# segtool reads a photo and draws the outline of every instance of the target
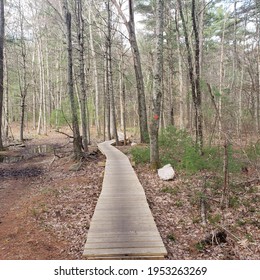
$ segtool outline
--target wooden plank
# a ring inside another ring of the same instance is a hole
[[[109,141],[99,144],[99,149],[107,157],[101,194],[100,196],[91,222],[83,255],[85,258],[92,259],[163,259],[167,253],[155,223],[147,202],[144,190],[135,173],[127,157],[114,147],[110,146],[113,141]]]
[[[151,248],[164,247],[163,243],[159,241],[149,241],[151,242],[146,241],[142,241],[136,242],[138,241],[126,242],[116,242],[110,241],[109,244],[106,240],[105,242],[88,242],[85,248],[86,249],[109,249],[128,248]]]
[[[128,243],[135,242],[137,243],[142,242],[160,242],[162,245],[162,242],[160,236],[153,235],[149,236],[145,236],[127,235],[129,236],[119,235],[121,236],[116,235],[117,237],[116,239],[114,234],[112,237],[111,235],[105,236],[95,236],[93,235],[89,240],[86,245],[90,243],[107,243],[109,244],[119,242],[130,242]]]
[[[164,255],[163,256],[167,254],[165,247],[160,247],[152,248],[154,247],[150,248],[123,248],[99,249],[85,249],[84,251],[84,255],[87,256],[112,256],[114,257],[123,255],[126,256],[134,256],[139,255],[137,256],[154,255],[152,256],[161,255],[159,256]]]
[[[115,239],[120,237],[121,236],[126,236],[130,237],[131,236],[135,237],[146,236],[156,236],[160,237],[159,232],[147,230],[145,231],[132,231],[134,230],[126,231],[110,231],[112,232],[105,231],[95,232],[90,229],[88,233],[88,238],[97,237],[106,237],[108,236],[115,237]]]

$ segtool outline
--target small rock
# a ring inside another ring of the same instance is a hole
[[[136,146],[138,144],[134,142],[133,143],[132,141],[131,146]]]
[[[172,164],[168,164],[163,167],[159,169],[158,170],[158,174],[160,178],[160,179],[165,180],[172,180],[175,176],[175,172],[171,165]]]

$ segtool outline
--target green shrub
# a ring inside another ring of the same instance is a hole
[[[131,149],[131,153],[133,157],[134,162],[138,163],[136,164],[143,163],[148,163],[150,160],[150,152],[149,147],[134,147]]]
[[[160,132],[159,139],[160,160],[162,166],[169,163],[173,166],[175,170],[184,171],[188,174],[193,174],[199,172],[197,171],[206,170],[216,172],[222,174],[223,172],[223,167],[224,149],[222,146],[218,147],[204,147],[202,156],[200,155],[199,150],[195,143],[188,133],[184,130],[178,130],[173,126],[169,126]],[[234,150],[231,144],[228,148],[229,160],[229,172],[233,173],[240,172],[243,165],[241,153],[240,151],[234,151]],[[150,152],[149,147],[134,147],[131,152],[134,160],[137,163],[148,163],[150,159]],[[250,151],[251,155],[260,154],[260,143],[259,147],[255,145]]]

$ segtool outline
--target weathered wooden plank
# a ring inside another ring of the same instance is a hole
[[[144,231],[136,231],[132,230],[126,231],[117,231],[113,230],[110,232],[106,231],[94,232],[90,227],[87,237],[93,237],[93,233],[98,237],[110,236],[114,236],[116,240],[119,236],[137,236],[135,237],[142,236],[156,236],[160,237],[160,235],[158,231],[152,231],[148,230]]]
[[[156,242],[160,242],[162,245],[161,237],[156,235],[145,236],[127,235],[126,236],[122,235],[115,235],[118,237],[115,239],[114,235],[109,235],[107,236],[93,236],[92,235],[91,240],[88,241],[86,245],[92,243],[105,243],[110,244],[119,242],[130,242],[128,243],[134,242],[138,243],[147,242],[152,242],[150,243]]]
[[[155,241],[151,240],[153,241],[143,241],[121,242],[117,242],[111,241],[108,243],[107,241],[103,242],[88,242],[86,245],[85,249],[110,249],[129,248],[158,248],[164,247],[163,243],[159,241]]]
[[[84,258],[93,259],[162,259],[167,253],[159,233],[157,229],[146,199],[145,193],[127,157],[118,150],[110,145],[114,141],[110,141],[99,144],[99,149],[107,157],[101,194],[99,199],[91,222],[83,255]]]
[[[124,248],[100,249],[94,248],[96,249],[86,249],[84,250],[84,254],[90,256],[88,257],[95,256],[100,256],[98,257],[104,256],[119,257],[123,255],[124,256],[143,256],[148,255],[159,256],[163,255],[164,257],[167,253],[165,247],[147,248],[128,248],[124,247]]]

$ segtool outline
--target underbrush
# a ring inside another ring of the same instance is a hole
[[[178,171],[183,171],[188,174],[194,174],[201,171],[208,171],[210,172],[223,173],[224,146],[205,146],[203,150],[203,155],[201,156],[198,148],[187,132],[183,130],[178,130],[171,125],[160,133],[159,140],[160,158],[162,166],[169,163]],[[252,144],[244,149],[234,149],[232,145],[228,145],[228,168],[230,173],[237,173],[246,168],[248,164],[252,164],[257,165],[260,157],[260,144],[258,141],[256,144]],[[131,149],[131,153],[134,161],[138,164],[143,163],[149,163],[150,157],[150,151],[149,146],[136,146]]]

